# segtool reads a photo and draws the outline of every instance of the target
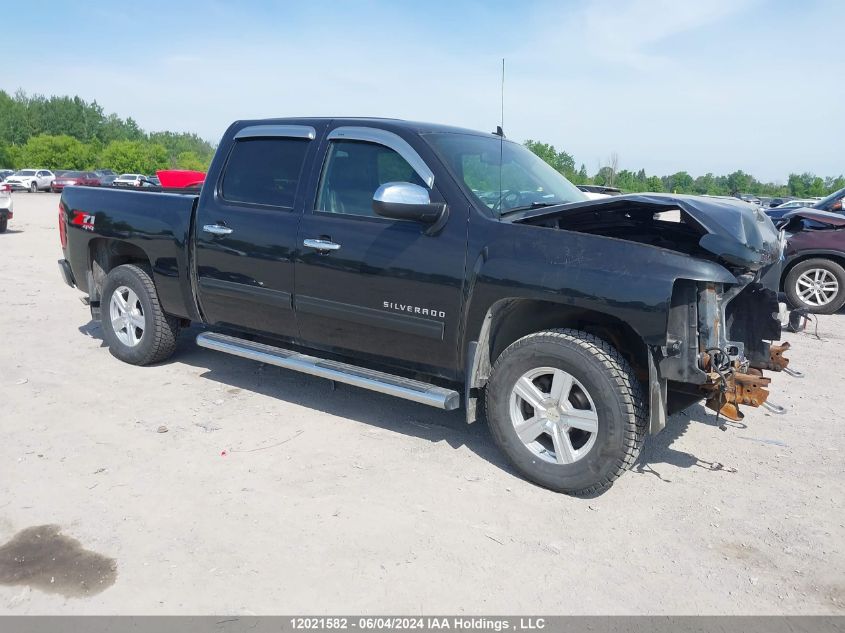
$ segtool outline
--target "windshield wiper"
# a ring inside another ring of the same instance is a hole
[[[556,206],[566,204],[566,202],[548,202],[536,201],[528,205],[511,208],[501,212],[502,215],[521,211],[530,210],[546,207],[552,206]]]

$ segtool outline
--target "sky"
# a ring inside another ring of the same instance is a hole
[[[77,95],[123,117],[131,116],[146,130],[191,131],[215,143],[234,119],[288,116],[382,116],[435,122],[493,131],[501,118],[501,59],[505,58],[504,127],[507,138],[542,140],[568,152],[592,174],[616,152],[621,168],[663,175],[685,170],[694,175],[744,170],[765,181],[785,182],[790,171],[835,176],[845,171],[845,0],[636,0],[470,1],[456,0],[295,2],[147,1],[140,3],[40,2],[38,19],[6,22],[0,44],[0,89],[50,95]],[[0,0],[8,18],[13,3]]]

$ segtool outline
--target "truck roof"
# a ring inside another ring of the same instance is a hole
[[[399,129],[418,134],[431,133],[457,133],[484,136],[492,136],[498,137],[493,134],[471,129],[432,123],[409,121],[400,119],[371,117],[285,117],[283,118],[276,118],[236,121],[233,125],[239,128],[249,125],[277,125],[281,124],[310,125],[319,122],[331,121],[341,125],[365,125],[377,127],[388,130],[395,130]]]

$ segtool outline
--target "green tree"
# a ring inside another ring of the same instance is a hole
[[[90,147],[76,139],[66,135],[53,136],[49,135],[32,136],[20,149],[17,159],[20,163],[20,167],[26,166],[36,168],[61,169],[93,169],[94,156]]]
[[[700,176],[695,179],[692,186],[692,191],[697,194],[706,194],[713,195],[717,194],[717,188],[715,179],[712,173],[708,173],[703,176]]]
[[[732,173],[727,176],[727,186],[729,194],[732,195],[749,192],[752,184],[752,178],[747,174],[740,170],[739,170]]]
[[[104,148],[100,157],[101,164],[121,173],[134,173],[151,174],[160,169],[166,169],[170,166],[167,151],[162,145],[140,141],[113,141]]]
[[[524,145],[560,173],[570,178],[576,175],[574,158],[565,151],[559,151],[552,145],[536,141],[529,139],[524,142]]]
[[[692,193],[694,180],[687,172],[681,171],[669,176],[665,185],[668,191],[676,193]]]
[[[645,187],[645,191],[652,192],[662,192],[664,191],[662,179],[656,176],[651,176],[646,179]]]
[[[206,169],[212,158],[215,150],[214,146],[208,142],[194,134],[188,133],[177,133],[165,131],[163,132],[154,132],[149,134],[149,141],[160,144],[166,148],[173,166],[178,166],[178,157],[185,152],[191,152],[196,156],[202,166],[203,165],[202,169]]]
[[[582,163],[580,167],[573,180],[574,184],[586,184],[590,183],[590,179],[586,169],[586,165]]]
[[[204,162],[194,151],[185,151],[180,153],[176,157],[174,167],[178,169],[205,171],[208,169],[208,163]]]

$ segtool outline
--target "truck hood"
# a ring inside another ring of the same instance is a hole
[[[693,241],[703,250],[730,266],[755,271],[772,264],[780,259],[783,245],[777,229],[770,218],[760,209],[739,199],[650,193],[617,196],[525,211],[506,218],[513,222],[533,224],[577,231],[583,228],[587,232],[637,241],[670,248],[670,244],[679,244],[677,249],[695,255],[688,242]],[[677,226],[679,222],[686,226],[683,230]]]

